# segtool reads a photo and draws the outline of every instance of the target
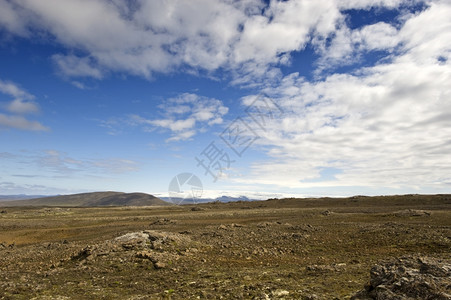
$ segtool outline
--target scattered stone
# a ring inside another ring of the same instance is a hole
[[[68,297],[59,295],[53,295],[51,296],[41,296],[32,298],[29,300],[68,300],[72,298]]]
[[[155,269],[158,269],[156,270],[166,268],[166,264],[162,262],[156,261],[158,262],[154,262],[153,264]]]
[[[156,261],[153,257],[151,252],[147,251],[139,251],[141,252],[137,252],[136,257],[143,259],[148,259],[152,261]]]
[[[309,300],[315,300],[319,299],[318,295],[314,294],[311,294],[306,296],[302,299]]]
[[[394,213],[395,216],[398,217],[420,217],[429,216],[432,214],[429,212],[424,210],[406,209],[407,210],[402,210]]]
[[[234,228],[239,228],[246,227],[244,225],[240,224],[232,223],[230,226]]]
[[[0,213],[2,214],[6,214],[8,212],[6,210],[2,210]]]
[[[301,233],[284,233],[282,236],[283,238],[288,239],[305,239],[310,237],[310,235],[309,234]]]
[[[282,223],[280,222],[260,222],[262,223],[258,223],[257,226],[259,228],[264,228],[276,225],[280,225]]]
[[[204,209],[200,207],[196,206],[194,207],[193,208],[192,206],[191,211],[204,211]]]
[[[420,265],[420,272],[423,274],[430,274],[436,277],[447,277],[451,276],[451,264],[444,264],[440,266],[436,263],[436,261],[428,259],[429,258],[419,258],[418,261]]]
[[[136,254],[136,257],[139,258],[143,259],[147,259],[151,261],[155,269],[161,269],[166,268],[166,264],[165,263],[158,260],[154,253],[147,251],[141,251]]]
[[[362,290],[352,296],[351,300],[384,299],[426,299],[451,300],[451,264],[440,260],[429,258],[402,258],[395,261],[376,265],[371,268],[370,273],[370,283]]]
[[[326,210],[321,213],[321,214],[325,216],[327,216],[331,215],[332,212],[328,210]]]
[[[306,267],[307,272],[308,271],[317,272],[322,272],[335,271],[335,268],[333,266],[327,265],[318,265],[314,264],[316,265],[310,265]]]
[[[135,232],[131,233],[128,233],[123,235],[116,238],[115,239],[116,241],[123,242],[133,242],[131,241],[140,242],[138,241],[144,242],[148,240],[148,234],[147,234],[143,232]]]
[[[289,229],[298,231],[311,232],[316,230],[313,226],[309,224],[304,224],[306,225],[295,225],[289,226]]]
[[[144,230],[146,231],[134,232],[125,234],[114,239],[112,242],[119,243],[122,248],[128,250],[144,250],[149,249],[162,251],[166,251],[170,250],[173,251],[177,250],[179,252],[184,251],[192,246],[191,240],[189,236],[176,233],[172,233],[156,231],[152,230]]]
[[[92,250],[93,250],[92,246],[87,246],[81,250],[77,253],[73,255],[72,254],[71,260],[76,260],[80,261],[85,259],[92,255]]]
[[[151,223],[150,222],[150,226],[155,225],[166,225],[173,224],[176,222],[174,221],[173,221],[167,218],[161,218],[163,219],[159,219]]]
[[[278,297],[278,298],[282,297],[287,296],[289,295],[289,291],[285,290],[278,289],[278,290],[272,292],[272,294],[274,297]]]

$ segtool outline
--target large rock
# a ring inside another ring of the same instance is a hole
[[[354,300],[382,299],[387,300],[421,299],[426,300],[451,300],[451,262],[430,258],[402,258],[395,261],[390,262],[373,266],[370,271],[370,282],[364,289],[360,291],[350,299]]]

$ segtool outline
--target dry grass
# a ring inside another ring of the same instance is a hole
[[[448,257],[451,249],[451,196],[419,196],[413,195],[396,197],[300,200],[295,199],[200,205],[201,211],[192,211],[190,206],[131,208],[6,208],[7,213],[0,214],[0,240],[6,247],[0,250],[0,295],[6,299],[28,299],[32,296],[65,296],[71,299],[189,299],[194,298],[259,299],[265,295],[271,298],[303,299],[314,293],[321,299],[346,299],[368,280],[368,269],[376,262],[399,256],[421,256]],[[87,245],[103,249],[105,243],[122,234],[149,229],[164,232],[181,233],[193,242],[189,247],[169,243],[163,250],[147,249],[167,258],[165,268],[156,271],[148,261],[136,257],[138,249],[112,248],[91,256],[92,260],[72,261],[69,257]],[[431,214],[416,214],[406,209],[424,210]],[[15,248],[9,247],[14,242]]]

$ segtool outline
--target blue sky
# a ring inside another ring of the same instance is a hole
[[[242,1],[208,0],[184,1],[64,0],[0,0],[0,194],[61,194],[107,190],[149,193],[167,197],[169,183],[178,173],[194,173],[202,181],[205,197],[246,195],[252,198],[295,196],[343,196],[360,194],[451,193],[451,18],[450,1],[357,0],[325,1]]]

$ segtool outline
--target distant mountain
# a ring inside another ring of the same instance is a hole
[[[220,196],[222,197],[218,197],[214,200],[218,201],[223,202],[242,201],[252,201],[252,200],[245,196],[234,197],[228,196]]]
[[[95,192],[91,193],[87,193],[68,195],[62,195],[49,197],[45,197],[25,200],[0,201],[0,206],[68,206],[75,207],[73,206],[84,207],[107,206],[153,206],[170,205],[170,204],[152,195],[141,193],[102,192]]]
[[[211,198],[189,198],[159,197],[162,199],[170,203],[177,204],[181,204],[185,205],[190,204],[196,204],[214,202],[222,202],[227,203],[225,202],[247,201],[254,201],[257,199],[251,199],[245,196],[232,197],[230,196],[219,196],[221,197]]]

